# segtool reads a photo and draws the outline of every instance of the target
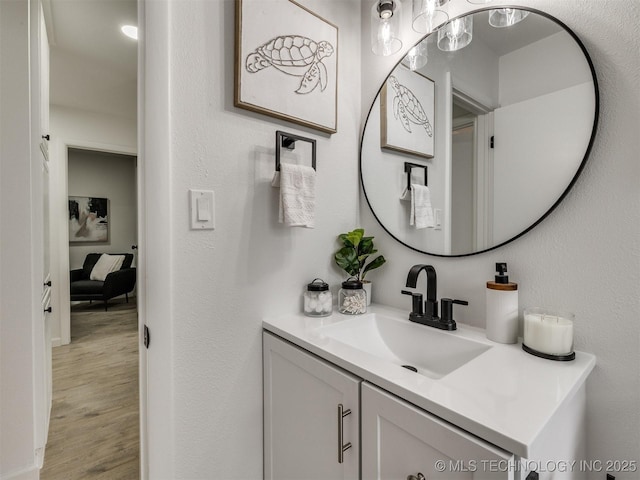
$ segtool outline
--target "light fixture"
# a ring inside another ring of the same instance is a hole
[[[527,17],[529,13],[528,11],[512,8],[498,8],[490,11],[489,18],[489,24],[494,27],[499,28],[508,27],[514,25]]]
[[[438,30],[438,39],[437,43],[440,50],[448,52],[459,50],[468,45],[472,41],[473,21],[473,15],[467,15],[467,16],[455,19],[449,22]]]
[[[136,40],[138,39],[138,30],[137,26],[127,25],[125,25],[121,27],[121,29],[122,33],[128,37],[133,39]]]
[[[402,61],[402,64],[408,68],[413,71],[417,70],[425,66],[428,61],[428,57],[427,40],[425,39],[420,42],[410,49]]]
[[[371,10],[371,45],[373,53],[377,55],[388,56],[397,53],[402,47],[402,42],[399,38],[400,24],[400,2],[396,0],[376,0]]]
[[[494,0],[466,0],[471,4],[486,4],[491,2]]]
[[[412,11],[412,27],[416,32],[424,34],[430,33],[440,25],[446,22],[449,18],[447,13],[443,10],[439,8],[449,2],[449,0],[413,0]]]

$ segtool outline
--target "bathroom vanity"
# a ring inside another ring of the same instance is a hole
[[[461,325],[452,333],[409,322],[406,311],[373,304],[366,315],[350,316],[337,313],[325,318],[308,318],[301,314],[263,320],[265,478],[370,479],[514,479],[541,478],[582,479],[579,461],[585,458],[584,445],[585,381],[595,364],[595,357],[579,351],[571,362],[553,362],[524,353],[521,344],[507,345],[487,341],[483,330]]]

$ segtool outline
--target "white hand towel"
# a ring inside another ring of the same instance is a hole
[[[315,171],[312,167],[301,165],[297,165],[281,163],[280,168],[280,193],[279,222],[289,226],[301,226],[314,229],[315,221]]]
[[[410,225],[415,225],[415,229],[431,228],[435,228],[435,224],[429,188],[427,186],[416,184],[411,184],[411,191]]]

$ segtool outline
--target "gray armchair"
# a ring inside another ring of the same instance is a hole
[[[94,266],[102,254],[100,253],[91,253],[86,256],[82,269],[70,270],[70,301],[103,300],[106,312],[108,308],[108,300],[124,294],[128,303],[128,293],[133,291],[136,281],[136,269],[131,267],[133,259],[133,254],[113,254],[116,255],[124,255],[125,259],[120,270],[111,273],[106,276],[105,281],[91,280],[90,275]]]

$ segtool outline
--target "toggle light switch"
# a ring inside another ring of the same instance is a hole
[[[190,189],[190,207],[191,229],[195,230],[214,229],[215,227],[215,202],[214,191],[210,190],[196,190]]]

